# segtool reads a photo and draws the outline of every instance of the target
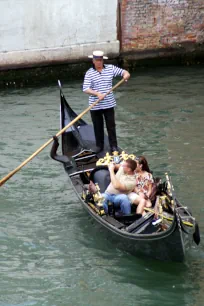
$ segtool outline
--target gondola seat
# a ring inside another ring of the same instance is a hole
[[[98,183],[100,190],[101,193],[105,192],[106,189],[110,183],[111,182],[110,178],[110,174],[107,166],[99,166],[92,170],[92,171],[90,175],[90,179],[94,184]],[[122,221],[123,224],[130,224],[137,219],[141,217],[142,216],[134,213],[129,215],[121,215],[119,211],[114,208],[112,203],[109,202],[108,208],[109,214],[109,215],[113,216],[116,220],[118,220]]]
[[[110,183],[111,182],[110,178],[110,174],[107,166],[99,166],[92,170],[92,171],[90,175],[90,179],[94,184],[98,183],[100,190],[101,193],[104,193],[106,189]]]
[[[102,165],[104,166],[99,166],[97,167],[93,170],[92,171],[90,175],[90,179],[94,184],[98,183],[100,190],[101,193],[104,193],[111,181],[110,178],[110,174],[108,168],[109,167]],[[140,219],[142,215],[135,212],[135,205],[132,205],[132,210],[130,215],[121,215],[109,202],[109,214],[113,216],[117,220],[127,225],[130,224],[136,220]],[[160,180],[161,179],[157,178],[154,183],[153,186],[151,196],[152,207],[154,207],[156,198],[156,196],[158,193],[158,185]]]

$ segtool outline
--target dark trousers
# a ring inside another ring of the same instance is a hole
[[[114,108],[112,106],[112,108],[90,111],[93,124],[96,141],[96,146],[103,148],[104,146],[104,119],[105,119],[108,135],[110,147],[117,147],[116,129]]]

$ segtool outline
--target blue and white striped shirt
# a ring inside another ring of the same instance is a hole
[[[86,72],[83,85],[83,91],[85,91],[89,89],[99,92],[103,94],[107,93],[112,87],[112,83],[113,77],[120,76],[124,75],[123,74],[124,70],[113,65],[104,65],[104,67],[100,73],[96,69],[92,68],[91,68]],[[116,102],[113,94],[112,92],[109,94],[101,101],[95,106],[91,109],[94,110],[105,109],[109,108],[114,107],[116,106]],[[89,105],[92,105],[98,98],[97,96],[91,95],[89,97]]]

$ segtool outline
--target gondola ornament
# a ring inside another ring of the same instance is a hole
[[[100,192],[100,189],[98,183],[95,183],[96,191],[93,195],[94,201],[96,203],[98,204],[96,205],[103,206],[103,204],[104,198]]]
[[[120,154],[116,151],[114,151],[111,156],[108,152],[107,152],[105,156],[102,158],[101,158],[96,162],[96,166],[107,165],[108,165],[113,162],[117,164],[119,164],[128,159],[132,159],[135,160],[136,158],[137,157],[133,154],[129,154],[124,151]]]
[[[174,195],[174,189],[173,185],[170,180],[168,173],[165,173],[167,185],[167,189],[168,193],[171,197],[172,198],[171,201],[172,208],[174,209],[176,204],[175,202]]]
[[[120,158],[118,154],[118,151],[114,151],[113,154],[113,161],[115,164],[119,164],[121,162]]]

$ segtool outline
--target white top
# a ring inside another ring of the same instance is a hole
[[[112,87],[112,83],[113,77],[120,76],[124,75],[123,74],[124,70],[113,65],[104,65],[104,67],[101,72],[99,72],[95,69],[93,67],[88,70],[85,75],[83,86],[83,91],[85,91],[89,89],[99,92],[103,94],[107,93]],[[112,92],[109,94],[101,101],[95,106],[94,106],[92,110],[106,109],[109,108],[114,107],[116,106],[116,102],[113,94]],[[99,98],[96,96],[90,95],[89,98],[89,105],[92,105]]]
[[[131,175],[127,174],[124,173],[124,170],[122,166],[121,166],[117,172],[116,175],[117,180],[123,185],[125,186],[127,190],[122,192],[117,189],[114,188],[112,183],[110,183],[105,192],[111,194],[128,194],[134,189],[136,185],[135,174]]]

